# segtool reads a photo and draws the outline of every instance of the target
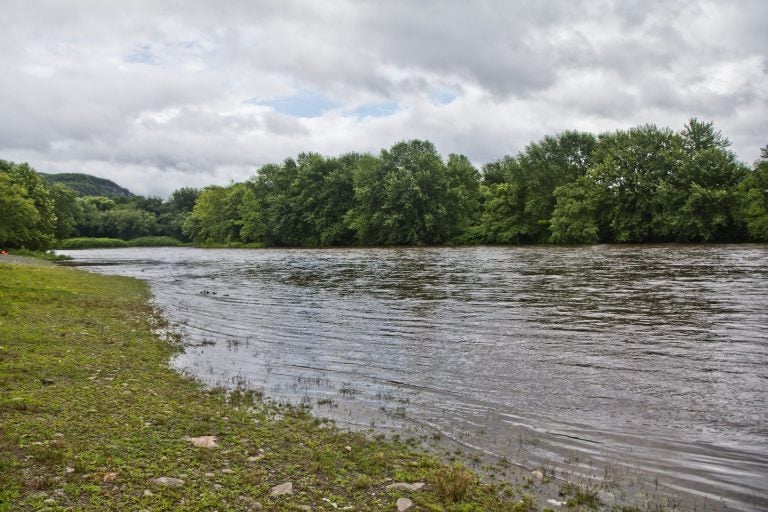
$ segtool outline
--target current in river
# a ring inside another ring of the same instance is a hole
[[[311,405],[316,412],[354,428],[372,428],[447,440],[484,455],[530,468],[567,468],[576,475],[598,478],[626,469],[650,476],[665,490],[713,500],[721,509],[768,510],[768,245],[661,245],[657,246],[269,249],[259,250],[175,248],[145,248],[62,251],[94,271],[138,277],[150,282],[156,303],[183,334],[185,349],[171,364],[210,385],[257,389],[274,399]]]

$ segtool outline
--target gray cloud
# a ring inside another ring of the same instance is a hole
[[[302,152],[374,151],[413,136],[433,140],[443,153],[462,152],[479,164],[520,150],[532,140],[563,129],[612,130],[648,122],[679,128],[691,115],[712,121],[734,142],[734,149],[745,162],[755,160],[768,132],[768,5],[759,0],[718,1],[686,0],[512,2],[501,0],[479,0],[475,2],[309,2],[188,1],[181,4],[154,2],[35,2],[7,0],[0,23],[0,158],[24,160],[48,172],[83,171],[110,178],[138,192],[165,195],[179,186],[221,183],[248,178],[260,165]],[[298,94],[328,102],[317,117],[303,118],[281,111],[281,106]],[[360,106],[388,103],[398,105],[379,117],[348,115]]]

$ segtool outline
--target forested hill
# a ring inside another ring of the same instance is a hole
[[[135,196],[127,189],[122,187],[110,180],[82,173],[69,173],[53,174],[39,173],[48,184],[58,183],[68,187],[76,192],[81,196],[130,197]]]

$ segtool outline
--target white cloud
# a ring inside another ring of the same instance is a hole
[[[306,151],[334,154],[350,151],[377,151],[399,140],[417,137],[432,140],[443,154],[461,152],[478,164],[518,151],[532,140],[563,129],[614,130],[648,122],[678,128],[691,116],[713,121],[732,141],[741,160],[755,160],[768,132],[768,6],[759,0],[719,1],[563,1],[393,2],[208,2],[200,0],[176,4],[152,2],[55,2],[4,1],[0,30],[0,158],[28,161],[43,172],[87,172],[112,179],[138,193],[166,195],[179,186],[197,186],[246,179],[261,165]]]

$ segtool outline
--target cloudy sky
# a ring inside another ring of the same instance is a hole
[[[478,165],[521,150],[528,142],[569,128],[601,132],[650,123],[679,129],[690,116],[713,122],[730,139],[740,160],[753,162],[768,142],[768,3],[764,0],[695,0],[389,1],[72,1],[0,0],[0,159],[26,161],[43,172],[84,172],[111,179],[137,193],[165,196],[180,186],[201,186],[245,180],[261,166],[307,150],[332,155],[350,151],[375,152],[402,139],[430,139],[442,154],[463,153]]]

